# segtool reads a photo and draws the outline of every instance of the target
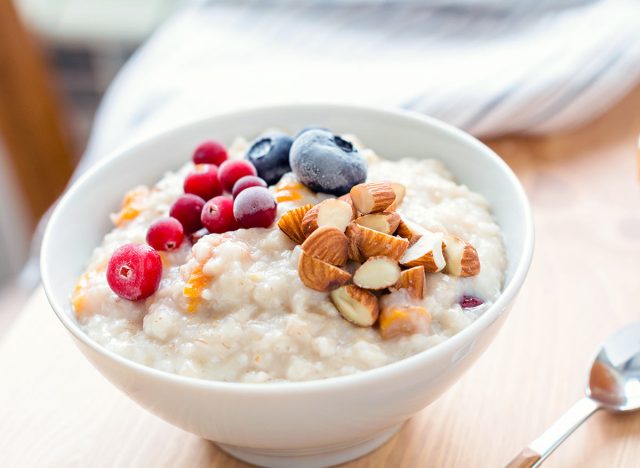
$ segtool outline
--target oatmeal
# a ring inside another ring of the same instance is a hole
[[[237,382],[303,381],[350,374],[389,364],[434,346],[466,328],[500,295],[506,262],[501,230],[494,221],[486,199],[454,181],[452,174],[438,160],[384,160],[370,150],[353,148],[350,138],[335,137],[326,160],[316,161],[308,147],[298,148],[299,140],[258,139],[251,146],[240,138],[229,149],[229,160],[222,164],[218,145],[213,163],[201,151],[196,161],[164,176],[154,187],[136,187],[124,197],[122,209],[111,217],[115,227],[95,250],[71,297],[80,326],[93,340],[119,355],[167,372],[206,379]],[[143,266],[145,290],[132,275],[140,273],[126,261],[133,255]],[[214,183],[211,168],[202,164],[221,164]],[[359,154],[356,164],[344,159],[351,151]],[[234,174],[245,176],[237,194]],[[192,200],[179,203],[188,188]],[[302,154],[297,162],[281,155]],[[311,130],[306,140],[318,144]],[[122,248],[134,244],[137,250],[129,252]],[[332,167],[345,168],[331,175]],[[226,190],[236,197],[220,195]],[[262,160],[265,153],[273,162]]]

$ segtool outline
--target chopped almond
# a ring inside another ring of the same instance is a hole
[[[301,244],[305,240],[305,236],[302,230],[302,221],[304,216],[313,206],[312,204],[309,204],[290,210],[283,215],[278,222],[278,227],[293,241],[297,244]]]
[[[329,263],[333,265],[341,266],[347,263],[348,256],[349,240],[345,234],[337,228],[330,226],[322,226],[315,230],[304,242],[301,247],[304,252],[311,256]]]
[[[356,270],[353,276],[353,280],[355,284],[363,288],[371,290],[379,290],[387,288],[396,284],[401,275],[401,271],[397,261],[391,258],[382,256],[371,257]]]
[[[344,201],[349,204],[352,208],[352,217],[355,218],[359,215],[349,193],[346,194],[339,197],[338,196],[338,200]]]
[[[424,230],[420,227],[409,221],[401,219],[397,228],[395,232],[396,235],[408,240],[410,245],[415,244],[423,234]]]
[[[349,273],[339,268],[321,260],[313,257],[307,254],[303,251],[300,256],[298,267],[299,276],[303,283],[308,287],[317,291],[326,292],[333,290],[347,283],[351,277]]]
[[[402,265],[408,267],[423,266],[426,272],[432,273],[441,271],[445,266],[445,260],[443,254],[443,237],[442,233],[430,233],[420,237],[420,239],[406,251],[400,261]]]
[[[364,215],[355,219],[355,223],[386,234],[393,234],[396,230],[400,222],[400,216],[394,212],[384,212],[382,213],[375,213]]]
[[[423,299],[425,291],[425,272],[424,267],[421,265],[402,271],[402,272],[398,281],[391,289],[393,291],[401,289],[405,289],[411,298],[416,299]]]
[[[357,185],[353,187],[350,192],[351,198],[355,206],[360,213],[366,214],[383,211],[392,204],[396,197],[395,193],[389,182],[372,182]]]
[[[333,226],[344,232],[347,226],[353,217],[353,211],[351,205],[344,201],[337,199],[327,199],[314,206],[305,215],[302,221],[302,230],[306,237],[319,227],[324,226]]]
[[[470,244],[457,236],[449,235],[445,235],[443,239],[445,245],[444,254],[446,265],[444,272],[455,276],[465,277],[477,275],[480,271],[480,263],[478,254],[475,248]]]
[[[395,182],[390,182],[395,194],[395,198],[391,205],[386,209],[389,211],[395,211],[402,202],[404,198],[406,191],[405,186],[399,183]]]
[[[359,246],[359,241],[361,233],[361,228],[358,224],[351,222],[347,227],[345,233],[349,241],[348,250],[348,258],[353,261],[361,263],[365,261],[366,259],[360,251]]]
[[[357,234],[358,244],[358,248],[361,254],[366,258],[377,256],[386,256],[398,261],[409,248],[409,242],[405,239],[382,233],[366,227],[358,225],[358,228],[353,231]]]
[[[378,318],[379,312],[379,308],[378,301],[375,295],[370,292],[352,284],[343,286],[331,292],[330,296],[334,305],[343,318],[357,326],[366,327],[372,326]]]

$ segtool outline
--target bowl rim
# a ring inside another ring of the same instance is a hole
[[[532,213],[525,191],[517,177],[505,162],[494,151],[471,135],[451,125],[429,116],[414,111],[380,106],[316,103],[295,103],[253,107],[229,112],[217,113],[190,121],[173,128],[135,139],[117,148],[78,177],[57,202],[45,229],[41,249],[40,266],[44,291],[54,313],[75,339],[103,357],[147,377],[196,388],[249,395],[266,394],[276,395],[314,392],[322,390],[335,390],[360,385],[368,385],[376,381],[390,379],[430,360],[435,360],[467,342],[500,317],[515,297],[524,282],[532,260],[534,243],[534,229]],[[525,235],[522,254],[513,272],[513,277],[494,303],[473,322],[457,333],[437,345],[405,358],[379,367],[347,375],[304,381],[259,383],[229,382],[184,376],[150,367],[124,357],[109,350],[90,338],[70,315],[65,312],[65,306],[57,301],[53,288],[46,254],[51,250],[52,230],[69,202],[80,191],[105,167],[140,150],[159,138],[170,138],[183,132],[191,127],[260,112],[265,113],[292,112],[310,110],[375,114],[386,117],[414,120],[462,141],[490,159],[509,182],[517,196],[513,203],[520,206],[523,216]]]

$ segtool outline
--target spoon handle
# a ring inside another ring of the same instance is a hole
[[[545,459],[583,422],[597,410],[601,407],[597,403],[588,397],[584,397],[577,402],[549,428],[511,461],[506,468],[530,468],[538,465]]]

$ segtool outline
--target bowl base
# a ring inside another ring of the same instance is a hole
[[[280,450],[262,449],[257,449],[217,443],[220,448],[231,456],[248,463],[259,466],[285,468],[293,467],[308,468],[315,468],[331,466],[347,462],[365,455],[381,446],[397,433],[404,423],[401,423],[378,433],[369,438],[353,443],[318,447],[307,449]]]

